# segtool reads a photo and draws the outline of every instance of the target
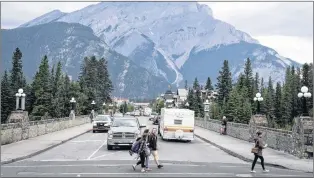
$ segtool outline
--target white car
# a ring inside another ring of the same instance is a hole
[[[110,115],[97,115],[93,121],[93,133],[95,133],[97,131],[106,131],[110,130],[111,125],[112,123],[112,119]]]

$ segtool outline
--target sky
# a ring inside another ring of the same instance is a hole
[[[226,22],[232,25],[237,29],[246,32],[256,39],[263,45],[267,46],[274,49],[282,56],[290,58],[300,63],[313,62],[313,2],[201,2],[199,3],[208,5],[212,10],[215,18]],[[1,2],[1,29],[15,28],[22,24],[27,22],[50,11],[57,9],[61,10],[63,12],[71,12],[85,7],[92,4],[96,4],[98,2]]]

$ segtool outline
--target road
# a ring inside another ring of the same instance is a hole
[[[256,168],[257,173],[253,174],[249,173],[251,164],[229,155],[221,150],[199,139],[194,140],[190,143],[158,140],[160,161],[164,164],[164,168],[158,169],[152,160],[150,166],[153,170],[146,173],[141,173],[139,167],[135,172],[131,166],[136,161],[128,153],[128,149],[118,149],[107,151],[106,144],[107,133],[94,133],[90,132],[83,135],[61,145],[31,158],[17,162],[1,166],[2,176],[7,177],[17,176],[22,177],[52,176],[65,177],[162,177],[233,177],[290,177],[294,176],[307,177],[311,177],[314,175],[295,171],[270,167],[270,173],[262,173],[261,166],[257,163]],[[140,117],[140,122],[146,124],[148,128],[154,127],[146,117]]]

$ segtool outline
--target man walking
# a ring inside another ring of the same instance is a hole
[[[148,138],[149,146],[149,147],[154,158],[154,160],[158,168],[162,168],[164,166],[160,164],[159,161],[157,149],[157,138],[158,140],[157,133],[157,129],[155,128],[153,128],[151,133]]]

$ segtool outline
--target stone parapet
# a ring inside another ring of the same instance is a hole
[[[313,139],[312,135],[314,134],[310,131],[307,131],[308,134],[300,134],[296,131],[290,131],[265,127],[263,126],[266,124],[263,120],[263,124],[244,124],[229,122],[227,124],[227,135],[232,137],[250,142],[252,142],[254,131],[259,130],[263,132],[263,136],[265,141],[270,148],[288,153],[299,157],[304,158],[303,154],[307,149],[309,153],[312,149],[309,143],[306,145],[305,139],[311,140]],[[212,131],[219,132],[221,127],[221,121],[209,119],[210,120],[204,121],[202,118],[198,119],[198,117],[195,121],[195,125]],[[305,122],[308,124],[303,124],[307,128],[311,128],[311,123]],[[302,153],[303,157],[300,154]],[[311,129],[306,129],[309,130]],[[295,153],[300,153],[298,154]]]
[[[72,127],[73,127],[87,123],[91,123],[90,122],[89,116],[76,116],[74,121],[68,117],[64,118],[60,118],[43,120],[34,121],[22,122],[15,123],[1,124],[1,145],[3,145],[13,143],[19,141],[24,140],[42,135],[53,132],[66,129]]]

